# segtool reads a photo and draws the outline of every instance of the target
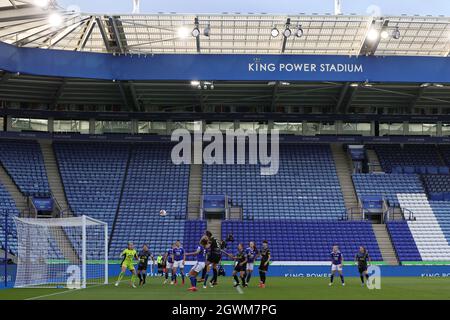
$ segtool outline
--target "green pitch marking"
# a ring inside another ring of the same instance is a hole
[[[198,284],[198,292],[187,292],[188,283],[184,286],[175,286],[168,284],[163,285],[163,278],[147,278],[147,283],[145,287],[131,288],[129,284],[129,278],[125,279],[118,287],[113,286],[115,279],[110,279],[111,284],[91,286],[85,289],[74,290],[62,289],[14,289],[0,290],[0,300],[28,299],[41,300],[55,300],[59,299],[74,300],[112,299],[141,300],[226,300],[235,299],[256,300],[273,299],[308,300],[312,299],[327,300],[335,300],[358,299],[362,300],[399,299],[441,299],[450,300],[450,278],[386,277],[381,279],[381,290],[370,290],[366,287],[361,287],[359,278],[347,278],[345,287],[341,286],[339,278],[335,279],[333,287],[328,286],[329,278],[288,278],[274,277],[268,278],[266,289],[257,288],[258,280],[256,274],[252,280],[249,288],[242,288],[242,295],[233,286],[231,277],[220,277],[218,287],[204,289]]]

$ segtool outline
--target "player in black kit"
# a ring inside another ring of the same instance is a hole
[[[239,285],[239,279],[237,275],[238,275],[239,273],[242,284],[243,287],[247,287],[245,276],[246,275],[247,263],[247,256],[244,249],[242,243],[238,244],[238,249],[235,255],[230,254],[226,253],[231,259],[235,260],[235,266],[232,275],[234,279],[234,287],[240,286]]]
[[[205,231],[205,235],[207,238],[210,245],[208,250],[206,266],[202,273],[202,279],[204,282],[204,289],[206,286],[209,275],[208,276],[208,271],[212,265],[213,276],[210,282],[210,286],[217,285],[218,271],[218,265],[221,260],[221,245],[219,241],[214,237],[210,231]]]
[[[266,276],[268,269],[271,257],[271,254],[268,246],[268,242],[269,241],[265,240],[262,243],[262,248],[259,253],[260,257],[261,255],[261,260],[259,268],[260,282],[259,287],[261,288],[265,288]]]
[[[149,258],[151,258],[153,264],[155,263],[154,258],[151,252],[150,252],[147,244],[144,244],[142,249],[139,253],[138,255],[139,261],[137,272],[140,281],[139,285],[143,286],[142,285],[146,284],[146,280],[148,263]]]
[[[368,272],[367,273],[368,265],[371,260],[367,250],[362,246],[360,246],[359,251],[355,256],[355,263],[357,264],[360,277],[362,284],[363,287],[365,283],[365,277],[368,281],[369,277]]]

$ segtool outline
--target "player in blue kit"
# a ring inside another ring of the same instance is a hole
[[[245,253],[247,258],[246,273],[246,285],[244,286],[248,286],[250,280],[254,269],[254,263],[258,254],[258,251],[253,241],[251,241],[248,248],[246,248]]]
[[[196,256],[196,262],[194,266],[192,268],[189,273],[189,277],[191,282],[191,287],[187,290],[192,291],[197,291],[196,284],[197,286],[197,275],[201,272],[202,272],[205,267],[206,263],[206,256],[208,244],[208,240],[207,237],[202,237],[196,251],[191,253],[186,253],[185,256]]]
[[[184,265],[185,263],[185,252],[181,244],[180,240],[177,240],[173,249],[173,261],[172,276],[172,280],[176,285],[177,283],[177,270],[179,269],[181,274],[182,280],[182,285],[186,284],[185,283]]]
[[[164,283],[165,285],[168,281],[169,272],[171,272],[171,280],[172,278],[171,284],[174,284],[173,279],[173,257],[173,249],[175,246],[175,244],[172,244],[172,248],[168,249],[165,254],[164,257],[165,262],[166,260],[165,277]]]
[[[331,263],[331,276],[329,286],[333,285],[334,276],[337,271],[339,275],[343,286],[345,286],[344,276],[343,275],[342,268],[344,259],[342,254],[339,250],[339,247],[335,244],[332,249],[332,251],[330,255]]]

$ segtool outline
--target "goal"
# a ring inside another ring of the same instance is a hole
[[[83,215],[78,217],[46,219],[40,218],[15,218],[18,242],[18,255],[17,270],[15,288],[31,287],[44,288],[84,288],[88,285],[95,284],[108,284],[108,225],[104,222]]]

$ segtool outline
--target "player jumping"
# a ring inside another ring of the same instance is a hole
[[[172,280],[176,285],[177,283],[177,269],[180,269],[180,271],[182,279],[182,285],[186,284],[185,283],[184,265],[185,263],[185,252],[181,244],[180,240],[177,240],[173,249],[173,256],[174,258],[172,272]]]
[[[210,231],[205,231],[205,235],[207,238],[209,243],[209,247],[207,257],[206,266],[202,273],[202,278],[204,282],[203,287],[206,288],[207,281],[209,276],[208,273],[211,265],[213,272],[213,276],[210,282],[210,287],[217,285],[218,271],[218,265],[221,259],[221,246],[218,240],[214,237]]]
[[[189,273],[190,280],[191,284],[191,287],[187,290],[192,291],[197,291],[196,285],[197,283],[197,277],[198,273],[202,272],[205,267],[206,257],[206,253],[208,245],[208,241],[207,237],[202,237],[196,251],[191,253],[186,253],[185,256],[196,256],[196,263],[192,268]]]
[[[355,256],[355,263],[357,264],[360,277],[362,285],[363,287],[365,284],[365,277],[368,282],[369,276],[367,271],[368,267],[368,266],[371,261],[371,259],[369,255],[367,250],[362,246],[360,246],[359,251]]]
[[[330,255],[332,265],[331,266],[331,276],[329,286],[333,286],[334,275],[336,271],[337,271],[340,277],[343,286],[345,286],[344,276],[342,271],[343,267],[343,261],[344,259],[342,254],[339,250],[339,247],[335,244],[332,249],[332,251]]]
[[[262,243],[262,248],[259,253],[260,254],[261,258],[259,269],[260,281],[259,287],[261,288],[265,288],[266,276],[268,269],[271,256],[270,251],[268,246],[268,242],[269,241],[265,240]]]
[[[134,244],[130,241],[128,244],[128,248],[122,251],[121,256],[123,259],[121,263],[121,272],[115,284],[116,288],[118,286],[124,275],[127,269],[132,273],[131,282],[131,287],[136,288],[135,284],[134,282],[136,277],[136,273],[135,268],[133,264],[133,259],[139,260],[138,259],[137,253],[134,248]]]
[[[153,264],[155,264],[155,261],[152,253],[150,252],[147,244],[144,244],[142,250],[138,253],[139,261],[137,272],[137,275],[140,281],[139,280],[139,285],[141,286],[146,284],[147,271],[149,258],[151,258]]]

